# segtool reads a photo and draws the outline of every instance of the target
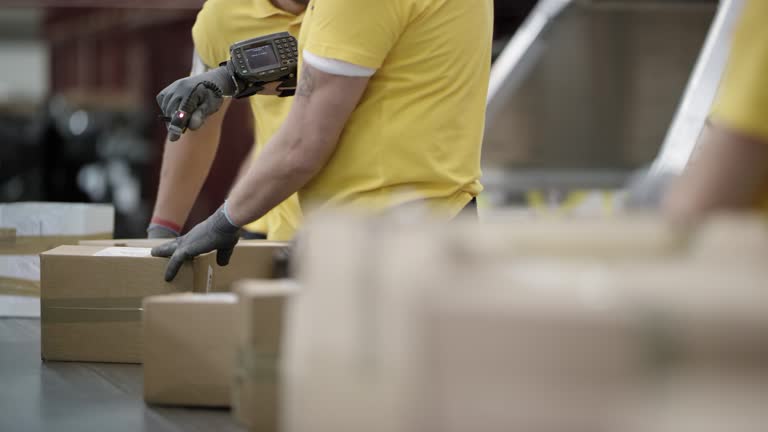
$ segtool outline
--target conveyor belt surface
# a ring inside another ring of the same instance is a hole
[[[45,431],[68,432],[145,432],[244,431],[231,418],[229,411],[221,410],[148,407],[142,400],[142,383],[141,366],[132,365],[84,363],[40,362],[40,320],[0,318],[0,432],[28,432]]]

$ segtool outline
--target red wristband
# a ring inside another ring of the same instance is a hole
[[[156,217],[153,217],[150,222],[152,224],[159,225],[169,229],[178,233],[180,233],[182,229],[181,226],[171,221]]]

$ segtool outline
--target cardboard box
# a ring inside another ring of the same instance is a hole
[[[239,298],[237,310],[237,353],[232,388],[232,400],[233,414],[238,422],[253,430],[264,431],[278,431],[279,368],[284,326],[284,311],[288,301],[298,290],[295,282],[285,279],[268,281],[242,281],[236,284],[236,291]]]
[[[724,260],[729,262],[750,261],[762,264],[768,256],[768,220],[764,214],[747,212],[737,213],[726,213],[714,214],[700,225],[692,241],[692,255],[694,259],[707,260],[720,262]]]
[[[167,405],[221,407],[230,407],[230,384],[232,379],[236,342],[234,320],[237,298],[232,292],[211,294],[182,294],[147,297],[143,303],[143,348],[144,400],[149,403]]]
[[[215,286],[214,291],[223,291],[227,292],[233,290],[232,284],[243,279],[271,279],[274,275],[274,256],[280,250],[288,247],[290,243],[282,242],[256,241],[240,241],[235,250],[228,265],[219,269]]]
[[[217,275],[215,283],[211,291],[216,292],[231,292],[233,282],[243,279],[268,279],[273,278],[274,256],[277,251],[290,247],[288,242],[276,242],[257,240],[241,240],[237,245],[228,265],[217,269]],[[80,245],[131,247],[154,247],[169,241],[169,239],[118,239],[114,240],[93,240],[81,241]]]
[[[112,237],[114,216],[114,210],[111,205],[95,204],[49,203],[26,202],[22,203],[0,204],[0,265],[0,316],[40,317],[40,262],[37,254],[63,244],[77,244],[78,240],[85,238],[94,239],[107,239]]]
[[[184,264],[173,282],[167,283],[163,277],[168,259],[149,257],[149,249],[129,248],[109,248],[93,246],[62,246],[41,254],[41,297],[42,356],[45,360],[141,363],[141,304],[145,296],[193,291],[206,293],[214,283],[215,254],[206,254]]]

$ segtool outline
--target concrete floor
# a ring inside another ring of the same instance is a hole
[[[227,410],[221,410],[147,407],[142,400],[142,383],[141,366],[88,363],[40,362],[40,320],[0,318],[0,432],[32,432],[43,431],[72,432],[193,432],[197,431],[240,432],[245,430],[235,424]]]

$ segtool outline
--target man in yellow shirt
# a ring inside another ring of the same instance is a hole
[[[192,33],[195,49],[192,76],[216,67],[229,58],[229,47],[236,42],[268,34],[287,31],[298,37],[306,3],[300,0],[236,0],[208,0],[198,15]],[[166,142],[157,201],[148,233],[150,238],[174,237],[178,236],[207,176],[217,151],[222,124],[229,102],[224,100],[220,109],[200,126],[180,138],[178,142],[170,142],[174,137]],[[256,129],[254,154],[258,154],[279,128],[289,111],[292,98],[281,98],[265,95],[257,95],[249,99]],[[246,226],[249,231],[264,232],[270,240],[290,240],[300,223],[301,215],[298,199],[295,195],[288,198],[254,223]]]
[[[493,0],[312,0],[307,10],[299,40],[302,63],[297,91],[288,117],[219,210],[185,236],[153,250],[155,256],[172,256],[165,278],[171,280],[185,259],[212,250],[218,250],[218,264],[226,264],[237,241],[237,230],[247,221],[259,217],[297,190],[304,210],[327,206],[347,206],[375,211],[420,201],[449,219],[469,205],[480,191],[480,153],[484,124],[485,104],[490,69],[493,22]]]
[[[746,5],[739,25],[735,33],[729,61],[707,124],[698,141],[696,151],[684,173],[671,188],[664,200],[664,210],[673,218],[680,221],[694,221],[713,211],[757,208],[765,204],[768,197],[768,25],[768,0],[751,0]]]

